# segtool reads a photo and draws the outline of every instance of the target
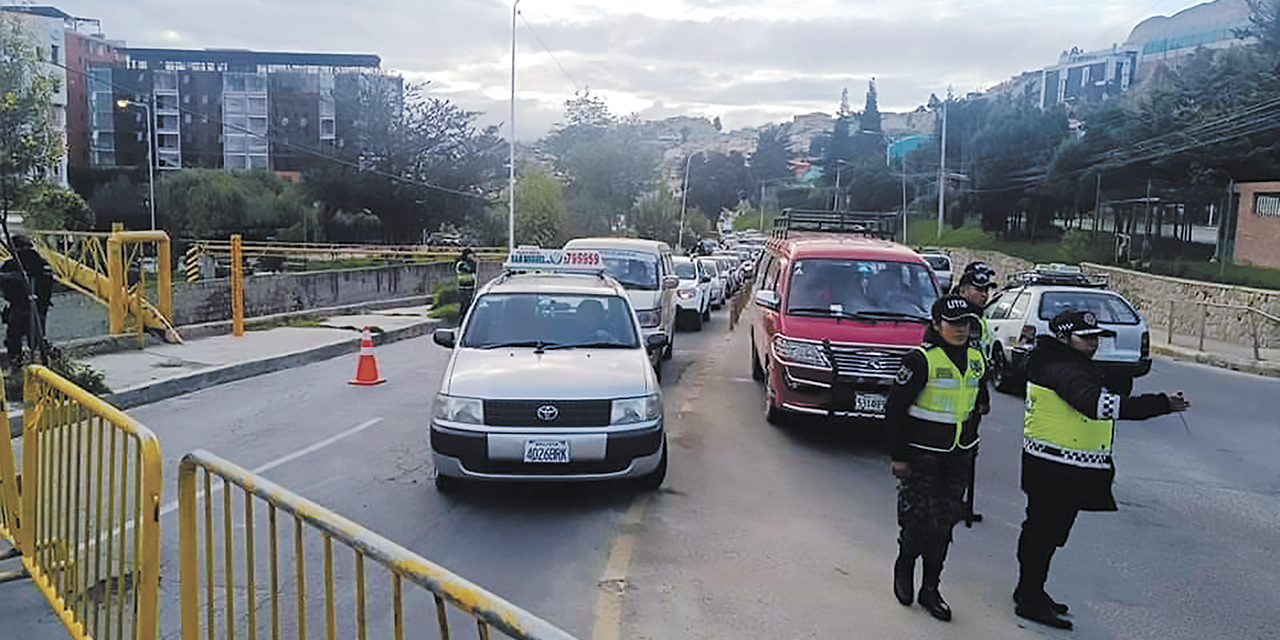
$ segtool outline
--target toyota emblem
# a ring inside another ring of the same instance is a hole
[[[537,418],[544,422],[554,421],[558,415],[558,407],[548,404],[539,407],[536,411]]]

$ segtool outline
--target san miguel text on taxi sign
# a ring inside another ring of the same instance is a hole
[[[544,249],[533,247],[517,247],[510,255],[505,266],[510,269],[549,271],[564,271],[597,272],[604,268],[603,262],[598,251],[592,250],[578,250]]]

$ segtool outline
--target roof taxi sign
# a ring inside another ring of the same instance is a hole
[[[591,273],[598,273],[604,271],[604,263],[598,251],[575,249],[566,250],[558,249],[542,249],[537,247],[519,246],[512,252],[504,266],[507,270]]]

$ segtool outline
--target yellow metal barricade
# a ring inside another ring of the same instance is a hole
[[[159,506],[161,483],[161,459],[157,437],[136,421],[44,367],[28,366],[24,390],[21,511],[22,520],[16,536],[24,567],[73,638],[155,640],[158,632],[157,605],[159,582]]]
[[[4,386],[4,376],[0,373],[0,415],[4,415],[4,423],[0,431],[2,444],[0,448],[0,541],[10,544],[10,552],[0,549],[0,559],[18,552],[17,541],[20,507],[16,468],[13,453],[13,448],[10,438],[7,414],[3,409],[6,405]],[[0,582],[4,582],[5,572],[0,572]]]
[[[450,639],[450,626],[471,626],[482,640],[488,640],[495,630],[512,639],[572,640],[572,636],[437,565],[319,505],[208,452],[196,451],[184,457],[179,468],[180,563],[181,573],[181,630],[183,640],[307,638],[308,629],[322,628],[323,638],[404,638],[406,628],[414,638],[430,637],[424,631],[434,625],[443,639]],[[335,559],[334,543],[347,550]],[[404,589],[406,582],[422,589]]]

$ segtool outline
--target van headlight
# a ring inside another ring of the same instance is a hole
[[[661,417],[662,408],[660,396],[656,393],[647,396],[635,398],[617,399],[612,401],[610,424],[615,425],[637,423],[655,420]]]
[[[813,343],[796,341],[782,337],[776,337],[773,343],[775,353],[780,360],[791,363],[816,367],[830,368],[830,363],[821,346]]]
[[[479,399],[451,396],[442,393],[437,396],[435,407],[435,419],[442,421],[479,425],[484,424],[483,401]]]
[[[652,309],[650,310],[638,310],[636,314],[642,328],[650,328],[659,326],[661,319],[660,309]]]

